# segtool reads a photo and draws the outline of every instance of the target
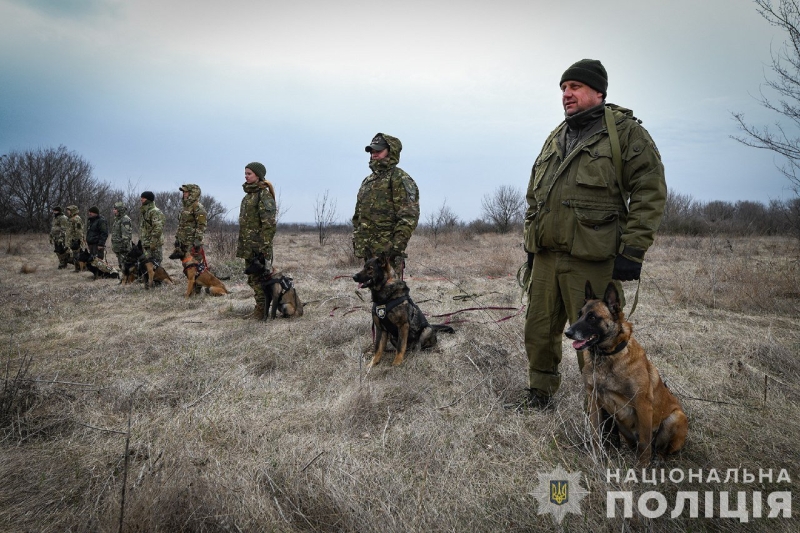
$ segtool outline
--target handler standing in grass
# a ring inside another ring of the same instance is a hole
[[[236,256],[244,259],[246,264],[250,263],[257,254],[263,253],[267,262],[267,267],[270,271],[273,258],[273,239],[276,231],[277,219],[277,209],[274,188],[270,182],[265,180],[266,170],[265,166],[257,161],[245,166],[243,190],[245,194],[240,206],[239,219],[239,236],[237,246]],[[264,315],[265,309],[265,297],[258,275],[248,274],[248,285],[254,290],[255,308],[249,318],[261,319]]]
[[[524,238],[529,273],[527,314],[524,328],[525,346],[529,362],[529,393],[526,404],[536,408],[549,407],[552,396],[560,386],[561,341],[566,321],[574,322],[584,301],[584,290],[587,279],[596,287],[605,288],[611,280],[627,281],[639,279],[645,253],[651,245],[662,216],[667,192],[663,164],[653,140],[630,110],[605,102],[608,84],[607,72],[599,60],[583,59],[570,66],[560,79],[565,120],[550,134],[534,164],[527,191],[528,208],[524,225]],[[578,352],[579,367],[583,367],[583,352]],[[622,297],[621,285],[616,283]]]
[[[201,195],[201,190],[199,186],[194,184],[184,184],[179,189],[182,193],[182,209],[179,215],[178,226],[174,246],[176,252],[180,251],[183,256],[190,247],[196,248],[198,252],[202,248],[205,230],[207,225],[207,212],[205,208],[199,200]]]
[[[105,246],[108,236],[108,225],[106,220],[100,213],[98,207],[93,206],[88,209],[87,222],[86,240],[91,256],[105,259]]]
[[[78,205],[71,205],[66,207],[69,225],[66,235],[66,240],[69,246],[71,253],[71,260],[74,265],[74,272],[79,272],[80,268],[76,259],[84,237],[83,221],[79,215]]]
[[[64,215],[60,206],[55,206],[53,209],[53,221],[50,234],[50,244],[54,245],[54,250],[59,260],[59,264],[58,269],[66,269],[69,252],[67,245],[66,237],[69,226],[69,222],[66,216]]]
[[[114,220],[112,224],[111,237],[112,250],[115,254],[117,258],[119,268],[122,269],[124,260],[131,248],[132,230],[132,223],[130,218],[127,214],[127,207],[124,202],[119,201],[115,203],[113,208]]]
[[[373,171],[361,184],[352,221],[353,227],[353,243],[355,256],[367,260],[374,254],[387,253],[392,264],[400,279],[402,279],[407,255],[405,251],[409,240],[418,223],[419,215],[419,192],[416,183],[405,171],[398,167],[402,145],[399,139],[379,132],[365,149],[370,155],[369,167]]]
[[[140,238],[143,250],[148,260],[152,261],[156,265],[160,265],[163,259],[162,252],[162,248],[164,240],[163,235],[163,230],[165,223],[165,216],[161,210],[155,205],[154,201],[155,197],[153,192],[146,191],[141,194],[140,223]]]

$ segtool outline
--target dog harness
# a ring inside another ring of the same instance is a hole
[[[182,259],[181,261],[183,265],[183,269],[184,275],[188,277],[186,273],[187,270],[192,267],[196,267],[198,276],[200,274],[208,268],[207,262],[205,256],[204,249],[200,248],[199,254],[201,258],[201,262],[194,262],[192,258],[188,260]],[[193,258],[196,252],[197,254],[197,249],[193,246],[191,250]]]
[[[281,288],[281,296],[293,287],[292,278],[286,276],[282,276],[278,278],[271,278],[262,281],[263,289],[266,293],[266,289],[275,284],[280,284]]]
[[[416,306],[410,296],[404,294],[404,296],[394,299],[384,304],[379,305],[373,302],[373,315],[379,319],[381,325],[392,337],[397,338],[399,334],[398,327],[387,318],[389,312],[390,312],[396,307],[406,301],[408,301],[411,308],[409,314],[413,314],[416,310]],[[429,325],[423,315],[421,326],[425,327]]]

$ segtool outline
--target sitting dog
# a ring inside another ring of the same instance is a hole
[[[187,278],[188,282],[185,298],[191,297],[193,293],[199,292],[200,287],[205,287],[206,293],[215,296],[221,296],[229,293],[222,281],[213,274],[208,267],[202,250],[198,250],[194,247],[187,247],[185,254],[177,247],[169,257],[171,259],[180,259],[183,267],[184,274]],[[199,260],[194,256],[196,255],[201,258]]]
[[[387,257],[375,257],[366,261],[363,269],[353,276],[353,280],[359,283],[359,288],[370,288],[373,304],[372,315],[375,334],[374,347],[374,354],[369,367],[379,364],[389,339],[397,351],[392,365],[397,366],[403,362],[407,349],[429,349],[437,344],[437,331],[454,333],[453,328],[447,325],[429,324],[421,309],[411,300],[409,288],[405,282],[396,278],[396,274]]]
[[[589,354],[581,372],[587,393],[587,407],[594,443],[599,445],[604,428],[610,427],[619,432],[628,444],[636,447],[640,464],[647,465],[655,453],[662,457],[678,451],[683,447],[688,430],[688,420],[678,399],[671,393],[662,380],[657,369],[648,359],[643,348],[632,336],[632,325],[625,320],[615,285],[610,282],[602,300],[598,299],[588,281],[585,287],[585,303],[579,313],[579,317],[564,334],[573,341],[573,348],[585,351]]]
[[[138,279],[144,279],[146,274],[145,287],[147,289],[154,287],[155,283],[166,283],[173,284],[173,281],[169,275],[163,267],[153,261],[146,258],[144,251],[140,240],[135,244],[131,243],[132,247],[127,254],[123,263],[123,274],[120,284],[127,284],[132,283]]]
[[[263,253],[257,253],[245,270],[245,274],[258,276],[260,284],[265,295],[264,315],[262,319],[266,319],[268,315],[275,320],[278,310],[284,318],[303,315],[303,305],[292,282],[292,278],[284,275],[280,272],[271,268]]]

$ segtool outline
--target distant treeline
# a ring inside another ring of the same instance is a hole
[[[92,166],[75,152],[61,146],[0,155],[0,232],[46,232],[50,229],[53,206],[77,205],[83,218],[91,206],[97,206],[106,218],[111,219],[113,203],[123,201],[136,228],[139,224],[140,193],[146,190],[154,191],[156,204],[166,215],[168,232],[174,232],[182,204],[180,191],[159,191],[149,186],[128,184],[126,189],[118,189],[93,177]],[[744,235],[792,235],[800,238],[800,197],[783,200],[773,200],[766,204],[747,200],[734,202],[716,201],[704,202],[695,200],[690,195],[669,191],[664,214],[659,232],[665,234],[700,235],[717,234]],[[435,235],[455,231],[466,231],[474,233],[521,231],[524,212],[524,192],[508,187],[501,187],[483,198],[483,218],[468,222],[459,220],[446,203],[420,221],[420,230]],[[201,201],[207,210],[210,230],[231,231],[238,229],[238,224],[228,219],[226,207],[210,195],[202,195]],[[332,233],[349,232],[352,228],[348,222],[338,223],[325,221],[318,211],[317,223],[278,223],[284,231],[328,231]]]
[[[49,232],[52,219],[52,208],[59,205],[64,211],[69,204],[78,206],[81,217],[85,219],[88,209],[93,206],[98,207],[102,215],[111,220],[113,204],[119,201],[124,202],[135,227],[139,227],[140,196],[146,189],[155,193],[156,204],[166,215],[167,231],[174,231],[182,204],[182,193],[178,191],[160,191],[146,184],[137,187],[129,183],[126,189],[118,189],[93,177],[93,167],[75,152],[68,151],[65,146],[56,148],[43,148],[21,152],[12,152],[0,156],[0,231],[11,232]],[[221,203],[211,196],[202,195],[201,200],[208,213],[209,229],[216,229],[217,225],[224,222],[227,211]]]

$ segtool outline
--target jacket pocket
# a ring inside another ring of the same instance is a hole
[[[615,182],[616,178],[615,170],[613,164],[610,144],[600,142],[582,149],[581,158],[576,177],[576,182],[578,186],[593,188],[608,188],[610,184]]]
[[[574,211],[576,219],[571,255],[579,259],[593,261],[607,260],[616,256],[621,236],[621,231],[619,225],[619,215],[616,211],[591,209],[575,207]]]

